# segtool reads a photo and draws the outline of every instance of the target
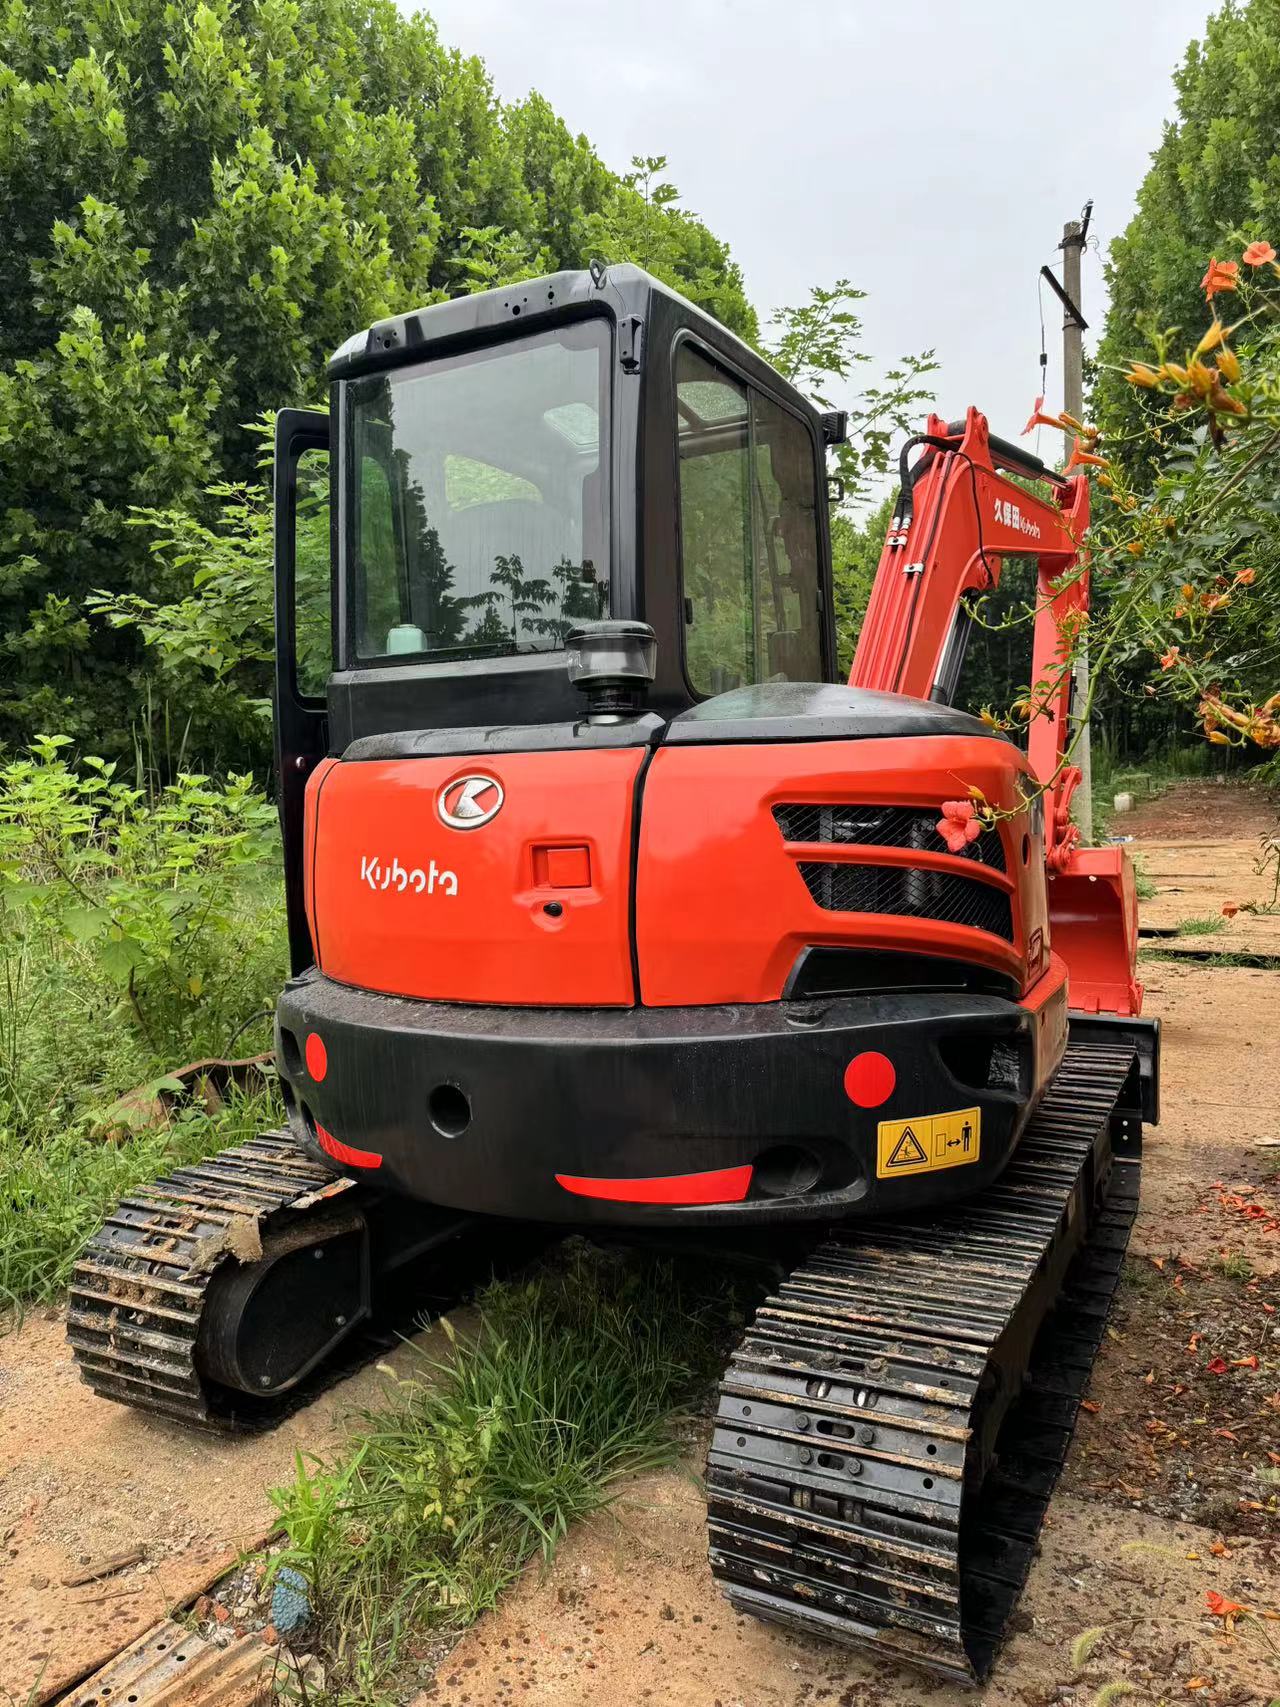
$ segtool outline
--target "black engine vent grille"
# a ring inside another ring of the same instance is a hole
[[[936,828],[941,811],[897,806],[781,804],[773,806],[773,815],[785,840],[794,843],[826,843],[840,845],[886,846],[938,853],[949,853]],[[1003,873],[1007,870],[1003,842],[998,832],[985,832],[966,845],[961,856]]]
[[[825,910],[934,919],[987,932],[1013,942],[1012,910],[1008,894],[981,881],[950,873],[847,863],[801,862],[798,868],[813,900]]]

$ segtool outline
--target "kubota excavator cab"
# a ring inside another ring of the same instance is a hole
[[[1066,1043],[1066,984],[1047,933],[1042,814],[1017,747],[946,704],[836,685],[824,449],[841,431],[726,329],[644,273],[627,266],[557,276],[384,320],[335,355],[329,416],[286,412],[278,425],[279,734],[294,975],[279,1004],[279,1056],[293,1131],[346,1170],[369,1170],[391,1190],[450,1207],[549,1221],[816,1219],[935,1201],[974,1191],[1000,1171]],[[319,449],[332,457],[332,650],[322,696],[303,693],[299,637],[315,632],[304,598],[326,579],[295,559],[314,517],[297,495],[300,462]],[[1015,816],[955,854],[936,833],[939,803],[972,785]]]

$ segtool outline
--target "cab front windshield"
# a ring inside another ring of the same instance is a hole
[[[542,651],[558,648],[574,621],[608,614],[608,328],[598,319],[514,340],[492,348],[351,382],[347,388],[349,629],[356,656],[361,661]]]

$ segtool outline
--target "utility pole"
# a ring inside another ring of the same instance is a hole
[[[1062,238],[1064,315],[1063,328],[1063,395],[1065,412],[1082,421],[1083,417],[1083,332],[1087,325],[1080,312],[1082,257],[1092,204],[1086,205],[1083,222],[1071,220],[1064,225]],[[1074,757],[1081,772],[1081,782],[1075,796],[1075,816],[1085,844],[1093,841],[1090,731],[1087,719],[1080,729]],[[1084,717],[1090,688],[1087,638],[1081,644],[1074,666],[1075,705]],[[1073,448],[1073,432],[1065,432],[1065,457],[1069,458]]]

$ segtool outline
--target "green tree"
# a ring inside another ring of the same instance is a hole
[[[895,494],[890,494],[873,510],[857,521],[841,510],[831,517],[832,562],[838,663],[841,673],[847,676],[869,600],[872,586],[895,502]]]
[[[1192,42],[1175,77],[1177,118],[1168,124],[1138,193],[1137,210],[1123,234],[1112,244],[1107,270],[1110,304],[1100,345],[1093,404],[1109,453],[1130,468],[1151,470],[1172,433],[1158,401],[1123,380],[1126,358],[1143,355],[1154,331],[1178,326],[1195,341],[1204,316],[1199,282],[1211,255],[1232,255],[1250,238],[1280,239],[1280,159],[1275,146],[1280,127],[1280,10],[1272,0],[1231,1],[1207,22],[1203,40]]]
[[[443,47],[427,16],[405,17],[390,0],[13,0],[0,24],[0,490],[0,741],[18,746],[39,728],[58,728],[111,754],[127,748],[142,698],[138,625],[90,623],[87,599],[93,589],[172,608],[191,591],[180,551],[151,553],[144,531],[128,525],[134,505],[219,531],[217,504],[251,502],[244,486],[259,480],[251,423],[267,408],[321,398],[326,356],[353,331],[390,312],[593,257],[641,259],[747,337],[756,329],[737,269],[722,243],[650,182],[611,173],[536,95],[511,108],[497,101],[483,64]],[[250,683],[223,669],[227,746],[244,721],[238,694],[266,691],[261,668]],[[217,694],[200,714],[203,727],[215,716]]]

